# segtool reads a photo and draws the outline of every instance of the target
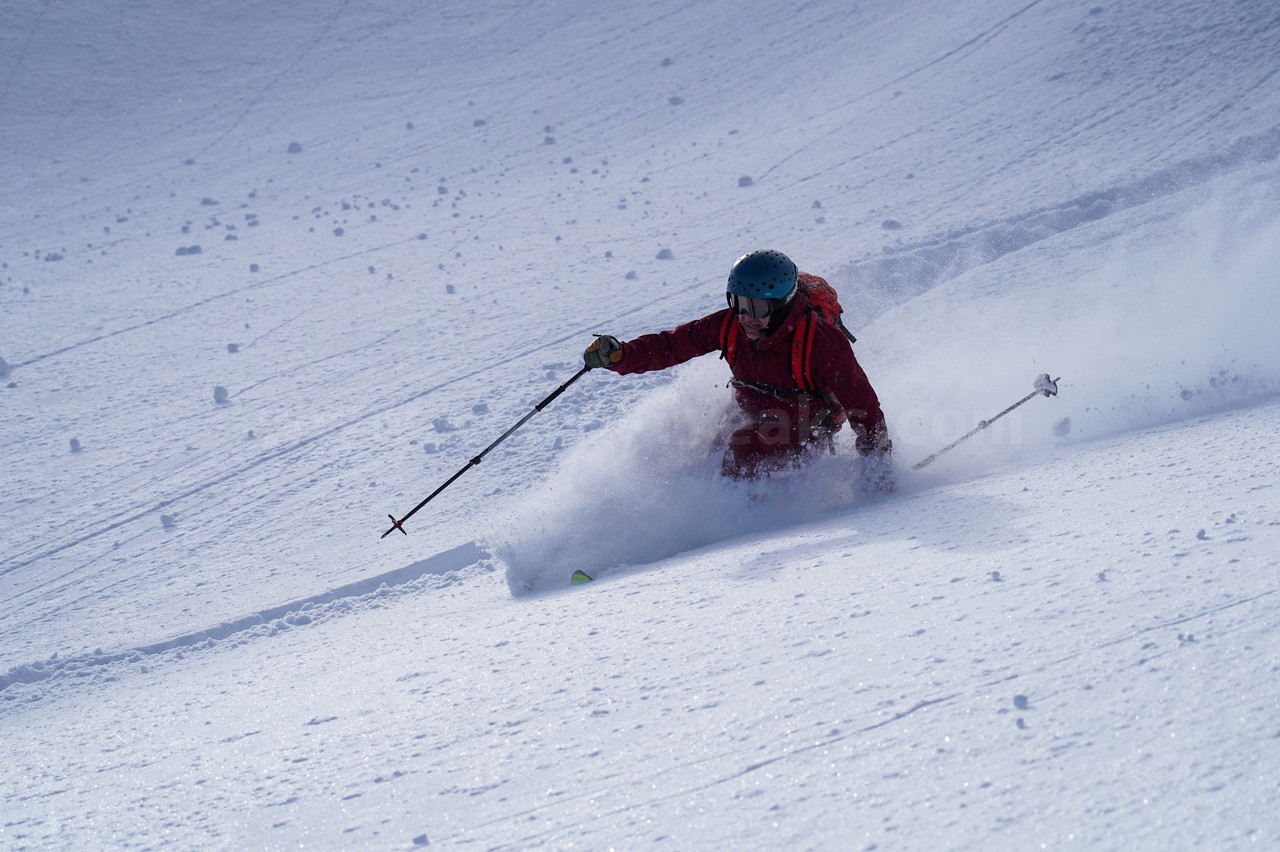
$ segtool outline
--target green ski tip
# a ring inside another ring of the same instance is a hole
[[[571,582],[574,584],[579,584],[591,582],[592,578],[583,571],[578,570],[573,572],[571,576]]]

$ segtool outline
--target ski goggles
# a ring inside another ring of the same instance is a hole
[[[740,296],[730,293],[726,293],[728,305],[738,316],[744,314],[754,319],[761,320],[766,318],[783,306],[787,299],[771,299]]]

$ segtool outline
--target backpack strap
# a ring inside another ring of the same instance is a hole
[[[798,321],[792,343],[791,363],[793,380],[799,390],[810,393],[814,392],[816,388],[812,375],[813,348],[818,324],[812,307],[807,306],[804,314]]]
[[[732,370],[734,364],[740,335],[739,325],[735,320],[734,312],[728,312],[721,325],[719,339],[722,358],[726,360]]]

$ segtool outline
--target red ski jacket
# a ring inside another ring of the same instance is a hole
[[[824,320],[801,293],[791,301],[786,318],[774,331],[756,341],[749,340],[737,325],[736,316],[727,308],[669,331],[645,335],[622,344],[623,358],[611,369],[622,375],[664,369],[714,351],[723,351],[725,330],[737,331],[730,364],[737,402],[748,422],[758,427],[767,423],[778,449],[794,449],[833,432],[845,418],[855,428],[857,449],[864,454],[888,449],[890,445],[880,403],[842,330]],[[797,326],[801,326],[805,349],[807,375],[812,387],[801,389],[796,376]]]

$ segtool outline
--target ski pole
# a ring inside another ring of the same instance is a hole
[[[1038,395],[1042,395],[1046,397],[1054,396],[1058,393],[1057,383],[1060,379],[1050,379],[1049,374],[1040,374],[1035,381],[1034,391],[989,419],[980,421],[976,427],[950,444],[934,453],[913,466],[912,470],[919,470],[933,461],[938,457],[987,427],[993,422]]]
[[[389,515],[393,526],[380,536],[384,538],[393,531],[398,530],[407,535],[402,525],[411,517],[472,467],[479,464],[488,453],[501,443],[531,418],[552,402],[591,368],[585,366],[540,402],[520,420],[471,460],[398,521],[394,515]]]

